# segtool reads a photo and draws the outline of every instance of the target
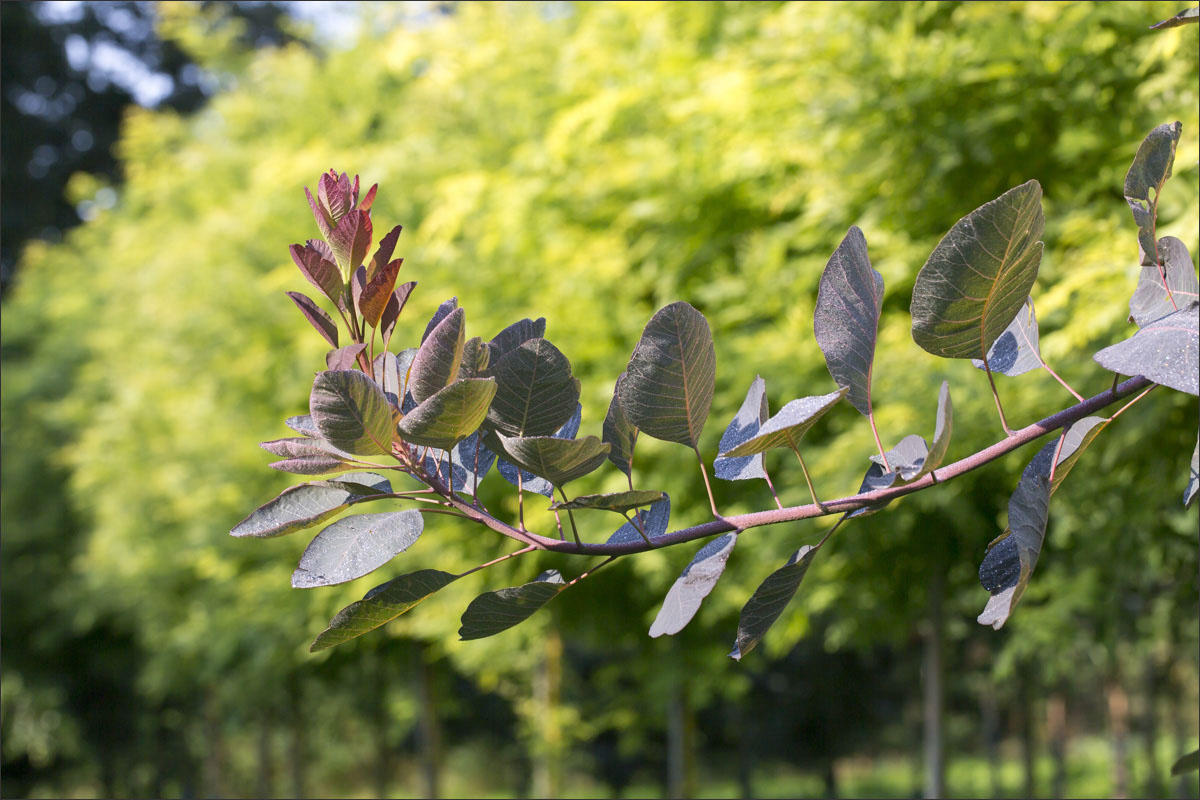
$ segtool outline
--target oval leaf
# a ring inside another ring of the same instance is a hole
[[[407,413],[398,425],[401,436],[409,443],[443,449],[449,449],[476,431],[486,416],[487,410],[496,390],[495,381],[491,378],[471,378],[457,381],[438,392]]]
[[[393,429],[392,413],[386,397],[380,387],[364,374],[355,370],[324,371],[316,376],[310,398],[310,410],[313,421],[322,438],[341,450],[357,455],[390,454]]]
[[[1187,306],[1200,299],[1200,289],[1191,257],[1184,243],[1175,237],[1166,236],[1158,240],[1159,254],[1163,264],[1141,267],[1138,284],[1130,301],[1130,312],[1129,321],[1134,322],[1140,327]]]
[[[779,617],[796,593],[818,549],[812,546],[804,546],[791,555],[787,563],[767,577],[759,586],[741,611],[735,643],[729,657],[739,661],[757,645]]]
[[[480,639],[500,633],[523,621],[541,608],[565,588],[566,584],[557,570],[549,570],[530,583],[486,593],[475,598],[463,614],[459,634],[462,640]]]
[[[916,277],[911,304],[913,338],[919,346],[934,355],[949,358],[983,358],[1021,308],[1035,280],[1042,255],[1044,219],[1041,202],[1042,189],[1036,180],[1012,189],[959,220],[937,246]]]
[[[1182,127],[1181,122],[1159,125],[1148,134],[1139,147],[1124,182],[1124,195],[1139,229],[1138,238],[1143,255],[1142,265],[1154,265],[1161,262],[1156,250],[1156,226],[1157,204],[1162,187],[1170,176]]]
[[[543,495],[550,499],[553,495],[554,487],[549,481],[519,468],[507,461],[498,459],[498,469],[502,477],[513,486],[518,486],[523,490]],[[578,403],[574,414],[553,436],[563,439],[574,439],[578,433],[581,423],[582,406]]]
[[[572,375],[569,360],[547,339],[535,338],[526,341],[503,356],[491,371],[497,382],[497,393],[486,418],[490,427],[507,436],[550,436],[568,420],[576,409],[580,392],[579,382]]]
[[[610,446],[594,436],[589,436],[582,439],[563,439],[551,436],[523,437],[506,437],[502,434],[494,433],[490,436],[499,444],[498,450],[515,465],[548,481],[555,487],[561,487],[573,480],[593,471],[606,461]]]
[[[848,392],[847,386],[827,395],[807,397],[789,402],[774,416],[764,423],[756,435],[723,454],[722,457],[737,457],[758,454],[777,447],[796,448],[806,432]]]
[[[1094,359],[1105,368],[1122,375],[1141,375],[1156,383],[1195,395],[1200,394],[1200,304],[1193,304],[1189,307],[1170,314],[1146,325],[1129,339],[1106,348],[1095,354]]]
[[[292,587],[297,588],[311,588],[343,583],[370,573],[416,542],[423,529],[422,514],[414,509],[396,512],[354,515],[335,522],[323,530],[314,538],[305,551],[292,577]]]
[[[428,323],[420,341],[423,344],[440,322],[448,315],[458,307],[458,302],[457,297],[452,297],[440,305]]]
[[[711,405],[715,381],[715,351],[708,323],[700,312],[685,302],[676,302],[658,311],[647,324],[617,388],[621,407],[631,424],[652,437],[696,448]]]
[[[354,370],[357,363],[357,356],[367,348],[365,343],[355,343],[341,348],[328,351],[326,355],[327,369],[331,371]]]
[[[666,497],[665,493],[656,491],[634,490],[612,493],[584,495],[576,497],[566,502],[551,503],[550,510],[580,509],[596,509],[613,511],[620,514],[638,507],[651,505]]]
[[[342,275],[334,261],[332,252],[325,243],[319,240],[310,240],[306,245],[292,244],[289,249],[295,263],[307,280],[336,305],[340,305],[344,291],[344,283]]]
[[[536,338],[544,338],[546,327],[546,318],[540,318],[533,320],[526,318],[508,326],[497,334],[488,344],[490,355],[490,362],[495,365],[506,355],[528,340]]]
[[[370,247],[372,238],[372,222],[368,213],[358,210],[352,210],[347,213],[337,222],[335,227],[328,237],[329,243],[339,266],[348,274],[353,273],[363,262]]]
[[[717,450],[723,454],[748,441],[758,434],[762,426],[769,418],[768,402],[765,391],[765,381],[757,375],[749,388],[742,405],[722,436]],[[767,479],[762,453],[738,457],[718,456],[714,462],[714,472],[717,477],[727,480],[742,480],[756,478]]]
[[[638,431],[636,427],[631,424],[621,408],[615,385],[614,392],[603,423],[601,440],[612,445],[608,459],[631,480],[631,474],[633,453]]]
[[[361,292],[358,302],[358,308],[365,322],[372,327],[378,326],[389,302],[395,299],[393,293],[399,270],[402,265],[403,259],[398,259],[389,263],[377,271],[371,276],[368,272],[368,279]]]
[[[410,610],[429,596],[455,580],[460,576],[432,569],[427,569],[400,576],[371,590],[362,600],[351,604],[334,616],[327,629],[316,638],[310,647],[310,652],[317,652],[358,637],[387,623]]]
[[[285,535],[318,524],[359,500],[391,492],[391,484],[386,478],[370,473],[352,473],[333,481],[312,482],[290,487],[274,499],[255,510],[232,529],[231,534],[236,537],[272,537]]]
[[[458,376],[465,340],[465,311],[461,308],[457,308],[445,316],[423,341],[410,367],[407,389],[420,404],[451,384]]]
[[[1027,297],[1026,303],[1002,334],[992,345],[988,353],[987,366],[992,372],[1010,376],[1016,376],[1043,367],[1044,363],[1040,356],[1039,343],[1039,331],[1032,299]],[[972,359],[972,364],[979,369],[986,369],[983,359]]]
[[[871,407],[871,380],[877,333],[884,288],[882,276],[870,265],[865,237],[857,226],[852,226],[829,260],[821,277],[814,317],[814,331],[817,342],[825,357],[829,371],[836,383],[849,389],[846,399],[864,415],[869,415]]]
[[[673,635],[681,631],[694,616],[704,598],[712,591],[724,570],[738,538],[736,531],[718,537],[701,548],[686,567],[670,589],[656,618],[649,631],[651,637],[656,638],[665,634]]]

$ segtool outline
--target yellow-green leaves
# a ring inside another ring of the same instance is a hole
[[[647,435],[696,448],[711,405],[715,381],[715,352],[708,323],[700,312],[685,302],[676,302],[658,311],[647,324],[617,388],[620,406],[629,422]]]
[[[459,380],[434,394],[405,415],[398,426],[401,436],[410,443],[447,450],[476,431],[483,421],[496,390],[495,380],[491,378],[473,378]]]
[[[1044,244],[1040,240],[1044,227],[1040,184],[1032,180],[1009,191],[959,220],[939,243],[916,278],[911,303],[914,341],[931,354],[948,358],[983,358],[1023,305],[1036,278]]]

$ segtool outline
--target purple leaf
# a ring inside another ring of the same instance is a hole
[[[398,259],[391,262],[375,273],[373,277],[369,277],[361,292],[358,302],[358,308],[364,320],[372,327],[377,327],[388,304],[396,299],[393,293],[394,287],[403,259]]]
[[[551,600],[567,586],[558,570],[549,570],[539,575],[533,582],[482,594],[474,599],[463,613],[459,635],[462,640],[474,640],[498,634],[525,620]]]
[[[329,243],[340,267],[347,273],[351,273],[362,265],[371,244],[372,236],[372,223],[368,213],[356,210],[352,210],[343,217],[329,236]]]
[[[351,370],[356,367],[358,354],[367,348],[365,343],[356,343],[344,347],[328,351],[326,356],[327,370]]]
[[[410,368],[407,388],[417,403],[421,403],[453,382],[458,376],[465,340],[465,311],[459,307],[445,317],[422,343]]]
[[[316,376],[310,398],[310,411],[315,425],[322,438],[341,450],[357,455],[390,454],[395,427],[390,406],[385,395],[378,385],[363,373],[357,370],[324,371]]]
[[[363,211],[369,211],[372,206],[375,199],[378,187],[378,184],[373,184],[361,201],[358,203],[357,208]]]
[[[1156,383],[1195,395],[1200,394],[1200,304],[1194,303],[1189,307],[1170,314],[1146,325],[1129,339],[1106,348],[1095,354],[1094,359],[1104,368],[1122,375],[1141,375]]]
[[[440,304],[428,323],[421,339],[422,345],[428,337],[441,321],[458,307],[457,297],[453,297]]]
[[[286,293],[292,300],[310,323],[334,349],[338,347],[338,329],[336,324],[328,314],[320,308],[309,298],[300,293],[290,291]]]
[[[380,240],[378,247],[368,266],[368,278],[373,278],[379,269],[389,264],[403,226],[397,225]]]
[[[413,290],[417,286],[416,282],[407,282],[394,290],[380,318],[380,327],[382,334],[384,348],[388,348],[397,320]]]
[[[765,391],[765,381],[757,375],[749,388],[742,405],[722,436],[717,452],[726,453],[757,435],[761,427],[769,418],[768,402]],[[720,456],[714,461],[714,472],[716,476],[725,480],[741,480],[767,477],[762,452],[751,455],[733,458]]]
[[[332,252],[326,244],[323,249],[314,246],[313,242],[318,240],[311,240],[307,245],[292,244],[289,249],[295,263],[307,280],[335,304],[340,305],[344,292],[343,277],[332,257]]]
[[[602,428],[602,441],[613,445],[609,455],[609,460],[631,479],[631,474],[633,453],[638,431],[628,420],[621,408],[615,385],[614,392]]]
[[[1182,126],[1179,121],[1172,123],[1159,125],[1147,135],[1139,147],[1124,182],[1124,195],[1139,229],[1138,238],[1143,255],[1142,266],[1161,263],[1156,246],[1156,230],[1157,204],[1165,181],[1170,177]]]
[[[307,187],[305,187],[305,193],[311,208],[314,217],[323,236],[328,237],[333,229],[333,222],[324,208],[320,206]]]
[[[879,320],[884,288],[882,276],[870,265],[865,237],[857,226],[852,226],[829,260],[821,277],[814,317],[814,331],[817,342],[825,357],[830,374],[838,385],[849,387],[847,399],[862,415],[869,415],[871,408],[871,380]]]
[[[754,648],[777,620],[795,595],[817,552],[816,547],[806,545],[795,552],[784,565],[769,575],[758,587],[741,611],[735,644],[729,656],[739,661]]]

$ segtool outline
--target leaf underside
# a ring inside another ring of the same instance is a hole
[[[1185,244],[1175,237],[1167,236],[1158,240],[1159,254],[1163,264],[1142,267],[1136,289],[1130,300],[1130,321],[1142,327],[1166,315],[1187,307],[1200,298],[1200,289],[1191,257]]]
[[[1095,354],[1094,360],[1107,369],[1122,375],[1141,375],[1153,382],[1194,395],[1200,394],[1200,304],[1193,303],[1190,307],[1172,313],[1144,326],[1129,339],[1107,347]]]
[[[1192,456],[1189,468],[1189,475],[1183,497],[1183,503],[1185,507],[1190,507],[1196,496],[1198,488],[1200,490],[1200,440],[1199,438],[1197,444]]]
[[[718,447],[718,452],[725,453],[748,441],[758,434],[762,425],[770,418],[764,379],[756,375],[741,406],[723,434]],[[763,455],[759,453],[740,457],[718,456],[714,462],[714,474],[723,480],[767,479]]]
[[[625,544],[643,541],[642,533],[651,541],[667,532],[670,517],[671,505],[669,494],[663,493],[663,498],[651,505],[650,509],[638,511],[635,515],[633,522],[627,522],[611,535],[606,544]]]
[[[416,510],[371,514],[359,514],[341,519],[322,530],[312,541],[304,552],[292,577],[292,587],[297,588],[310,588],[340,584],[370,573],[416,542],[423,529],[422,514]]]
[[[870,264],[865,236],[857,226],[852,226],[828,262],[820,280],[814,318],[814,331],[817,342],[825,357],[830,374],[839,386],[848,387],[847,399],[862,415],[869,415],[871,406],[871,379],[884,286],[882,277]]]
[[[460,576],[432,569],[426,569],[400,576],[371,590],[363,599],[349,605],[334,616],[326,630],[319,634],[310,647],[310,652],[317,652],[358,637],[387,623],[410,610],[418,604]]]
[[[1042,367],[1044,363],[1040,357],[1039,342],[1039,330],[1032,298],[1027,298],[1024,306],[1000,336],[992,345],[988,353],[987,366],[994,373],[1014,377]],[[972,364],[979,369],[986,369],[983,359],[972,359]]]
[[[837,391],[821,396],[812,396],[791,401],[762,425],[756,435],[721,455],[726,458],[758,454],[777,447],[796,449],[806,432],[848,392],[847,387],[841,387]]]
[[[648,633],[653,639],[665,635],[673,635],[681,631],[694,616],[704,598],[712,591],[724,570],[738,538],[736,531],[715,538],[700,549],[670,589],[656,618]]]
[[[391,484],[385,477],[371,473],[351,473],[334,480],[305,483],[290,487],[274,499],[255,510],[232,529],[230,534],[236,537],[274,537],[289,534],[317,524],[334,515],[359,498],[391,492]]]
[[[1022,307],[1037,276],[1043,248],[1040,238],[1043,232],[1042,189],[1036,180],[1012,189],[960,219],[942,239],[916,277],[911,303],[912,335],[918,346],[939,357],[982,359]]]
[[[561,592],[567,586],[557,570],[549,570],[530,583],[486,593],[475,598],[463,613],[459,633],[461,640],[471,640],[483,638],[503,632],[528,618]]]

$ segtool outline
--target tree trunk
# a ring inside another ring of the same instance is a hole
[[[935,566],[931,575],[929,590],[929,614],[924,638],[923,671],[924,775],[924,798],[942,798],[945,794],[944,738],[943,729],[944,679],[943,670],[943,610],[944,576],[940,568]]]
[[[751,728],[752,720],[744,713],[742,704],[735,702],[733,706],[734,727],[738,734],[737,781],[742,800],[750,800],[754,797],[753,780],[754,756],[754,734]]]
[[[1066,796],[1067,763],[1067,709],[1065,700],[1061,692],[1056,691],[1048,698],[1046,706],[1046,720],[1048,744],[1053,764],[1052,797],[1061,798]]]
[[[979,692],[979,701],[982,739],[987,762],[991,796],[999,798],[1003,795],[998,747],[1000,735],[999,726],[999,714],[994,687],[989,679]]]
[[[306,721],[303,714],[304,703],[303,688],[299,680],[293,676],[289,682],[290,706],[288,717],[288,762],[290,782],[290,797],[300,799],[306,797],[306,746],[305,729]]]
[[[1127,759],[1129,722],[1128,697],[1117,680],[1111,680],[1106,687],[1106,697],[1108,709],[1112,751],[1112,798],[1127,798],[1129,794],[1129,779]]]
[[[415,686],[419,709],[419,720],[417,734],[419,754],[421,783],[421,796],[428,798],[439,798],[439,786],[441,751],[440,731],[437,710],[436,696],[427,645],[417,640],[413,646],[413,657]]]
[[[1020,722],[1024,779],[1024,797],[1031,798],[1036,796],[1035,750],[1033,719],[1034,715],[1032,693],[1029,678],[1023,675],[1019,681],[1020,689]]]
[[[1142,719],[1142,728],[1144,748],[1144,758],[1147,772],[1143,793],[1145,797],[1165,797],[1166,789],[1163,778],[1168,772],[1159,762],[1157,755],[1158,725],[1157,709],[1156,705],[1159,692],[1158,666],[1152,653],[1146,657],[1143,669],[1143,685],[1141,694],[1143,698]]]
[[[838,795],[835,762],[832,757],[825,760],[822,770],[822,778],[825,790],[825,796],[832,799],[840,797]]]
[[[668,732],[667,797],[685,800],[694,796],[694,782],[692,756],[693,723],[689,701],[688,680],[683,679],[673,687],[668,703]]]
[[[559,797],[562,789],[562,759],[564,755],[563,733],[561,729],[560,698],[562,671],[562,640],[556,629],[551,629],[546,636],[544,656],[536,675],[535,688],[539,709],[538,727],[541,732],[541,740],[535,748],[534,761],[534,795],[549,800]]]
[[[260,798],[270,798],[275,796],[273,789],[273,769],[271,747],[271,737],[273,729],[271,713],[266,709],[261,715],[259,723],[258,750],[258,760],[256,780],[256,796]]]

